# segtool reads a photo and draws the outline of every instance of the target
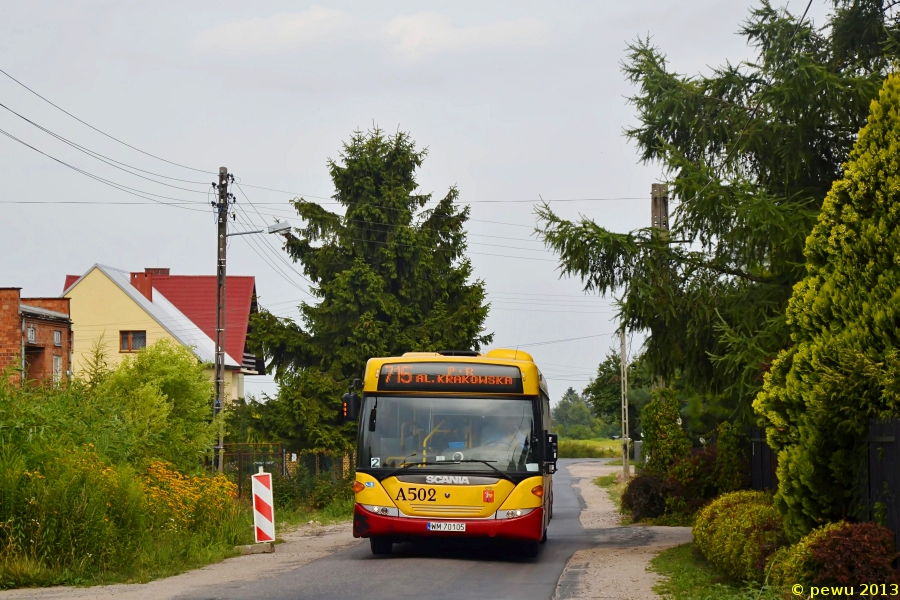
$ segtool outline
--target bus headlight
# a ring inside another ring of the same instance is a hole
[[[526,515],[536,509],[532,508],[524,508],[522,509],[515,509],[503,510],[497,511],[496,516],[497,519],[511,519],[521,517]]]
[[[395,517],[399,516],[399,510],[395,507],[390,507],[374,505],[360,504],[364,509],[375,514],[383,516],[393,516]]]

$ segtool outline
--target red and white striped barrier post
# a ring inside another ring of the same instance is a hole
[[[274,508],[271,473],[264,473],[261,466],[259,473],[252,475],[252,490],[254,515],[255,535],[256,543],[275,541]]]

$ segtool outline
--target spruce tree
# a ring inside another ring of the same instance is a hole
[[[260,408],[263,427],[272,435],[299,448],[345,448],[356,431],[354,425],[338,426],[337,415],[341,396],[351,379],[362,377],[366,362],[370,357],[396,355],[409,351],[476,350],[493,338],[482,330],[490,306],[485,303],[484,281],[472,279],[472,265],[465,255],[468,208],[458,206],[458,191],[454,187],[432,207],[424,209],[433,196],[419,193],[416,175],[428,151],[418,149],[406,133],[387,136],[377,128],[367,133],[355,132],[344,148],[339,161],[328,161],[337,201],[343,208],[343,214],[330,212],[320,205],[300,198],[292,202],[303,223],[287,240],[285,248],[314,285],[315,302],[303,302],[299,322],[262,311],[253,320],[250,340],[268,359],[280,385],[279,395]]]
[[[786,518],[787,532],[793,540],[825,522],[839,520],[854,514],[857,476],[865,465],[864,445],[859,445],[869,419],[900,416],[900,223],[900,77],[892,75],[885,82],[844,168],[843,178],[833,184],[806,244],[806,275],[794,288],[787,312],[792,345],[778,356],[753,407],[766,419],[768,442],[779,451],[779,487],[776,500]]]
[[[568,220],[558,217],[547,204],[538,209],[543,240],[559,255],[563,274],[581,277],[586,291],[613,295],[620,301],[621,319],[629,329],[647,332],[645,359],[652,377],[676,381],[692,404],[688,412],[707,424],[726,419],[752,420],[751,402],[762,387],[762,379],[778,352],[791,341],[783,315],[795,283],[805,275],[803,249],[824,198],[864,124],[869,105],[898,54],[896,9],[879,0],[837,0],[827,23],[819,28],[764,1],[753,11],[740,32],[757,53],[753,60],[738,64],[726,63],[708,75],[687,76],[671,71],[665,56],[646,39],[631,44],[623,72],[639,89],[631,101],[637,110],[637,124],[626,131],[645,163],[658,163],[669,185],[672,209],[671,231],[664,233],[647,227],[627,233],[613,232],[591,219]]]

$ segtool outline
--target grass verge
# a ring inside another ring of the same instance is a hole
[[[336,499],[322,509],[310,509],[301,507],[276,510],[277,533],[280,534],[296,530],[301,526],[307,524],[311,521],[322,525],[330,525],[350,520],[353,516],[354,498]]]
[[[667,578],[655,586],[654,590],[663,597],[672,600],[780,600],[784,597],[779,591],[769,588],[762,588],[733,582],[719,572],[702,557],[692,543],[667,549],[651,560],[649,569]]]
[[[618,481],[619,473],[613,473],[608,475],[598,477],[593,480],[594,484],[602,488],[606,489],[609,497],[616,507],[617,510],[622,516],[621,524],[626,525],[631,523],[631,515],[627,511],[623,511],[621,503],[621,498],[626,486],[624,482]]]

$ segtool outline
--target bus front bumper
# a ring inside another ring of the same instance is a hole
[[[397,517],[374,514],[357,503],[354,508],[353,536],[362,538],[380,536],[400,538],[469,537],[483,537],[514,540],[539,541],[543,538],[543,508],[538,508],[521,517],[505,519],[469,519],[409,517]],[[428,522],[442,522],[465,523],[466,532],[437,532],[428,530]]]

